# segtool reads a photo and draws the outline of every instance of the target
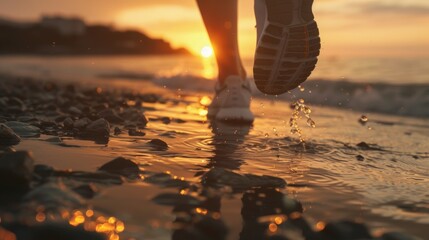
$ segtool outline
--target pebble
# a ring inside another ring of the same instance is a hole
[[[109,139],[110,131],[110,126],[109,122],[102,118],[101,118],[87,125],[84,130],[83,135],[91,139]]]
[[[34,160],[29,152],[25,151],[20,151],[16,152],[9,152],[5,153],[0,156],[0,189],[6,189],[13,188],[26,189],[29,187],[33,172],[34,168]]]
[[[63,121],[64,128],[67,129],[72,129],[74,126],[74,121],[69,117],[67,118]]]
[[[146,117],[141,110],[136,109],[132,108],[131,108],[124,110],[124,111],[121,115],[122,118],[129,122],[131,122],[137,124],[137,126],[141,127],[145,127],[147,125],[148,121]]]
[[[165,124],[170,124],[171,122],[171,118],[167,117],[162,117],[158,119]]]
[[[340,222],[328,223],[325,228],[321,231],[321,234],[327,238],[325,239],[336,240],[346,240],[344,239],[353,240],[368,239],[372,239],[372,237],[368,230],[366,226],[362,224],[353,222],[351,221],[342,221]]]
[[[169,146],[168,145],[167,143],[162,140],[158,139],[153,139],[147,143],[156,150],[163,151],[167,150]]]
[[[117,124],[122,124],[124,121],[124,119],[119,116],[114,110],[110,109],[106,109],[102,111],[101,111],[98,113],[99,117],[103,118],[110,122],[110,123]]]
[[[175,188],[184,189],[189,187],[190,183],[184,180],[178,178],[174,178],[171,174],[165,173],[156,173],[150,176],[146,177],[145,177],[144,181],[153,184],[160,185],[164,187],[171,188]]]
[[[0,124],[0,146],[9,146],[16,145],[20,143],[21,139],[13,130],[4,124]]]
[[[135,129],[129,129],[128,132],[129,136],[145,136],[146,134],[146,133],[139,131]]]
[[[85,117],[86,118],[82,118],[78,120],[73,123],[73,128],[79,129],[83,129],[92,122],[91,120]]]
[[[82,111],[76,107],[73,106],[69,108],[68,111],[69,113],[73,115],[78,116],[82,115]]]
[[[356,158],[358,161],[364,161],[365,159],[365,157],[361,155],[357,155]]]
[[[172,239],[175,240],[183,240],[187,239],[196,240],[225,240],[228,234],[228,229],[225,223],[220,219],[216,219],[212,217],[208,216],[204,216],[200,217],[194,217],[192,224],[192,226],[188,227],[184,227],[180,229],[176,229],[173,234]]]
[[[21,137],[25,138],[32,137],[39,137],[40,135],[40,129],[37,127],[30,125],[29,124],[15,121],[10,121],[5,123],[8,127],[12,129],[15,133]]]
[[[122,157],[118,157],[107,163],[101,166],[98,170],[103,171],[114,174],[118,174],[126,177],[135,178],[139,175],[140,171],[139,166],[134,162],[128,159],[126,159]]]
[[[240,175],[240,174],[221,168],[213,168],[202,176],[202,181],[203,185],[215,187],[231,186],[235,190],[243,190],[260,187],[270,187],[274,188],[279,187],[281,188],[286,186],[286,181],[280,178],[269,176],[259,176],[251,174]]]
[[[63,209],[67,209],[71,210],[83,208],[85,206],[85,202],[79,195],[68,188],[61,182],[50,182],[38,187],[31,191],[24,197],[23,202],[23,207],[27,207],[31,209],[35,209],[40,206],[43,206],[46,211],[50,211],[58,213]]]
[[[34,166],[34,173],[40,176],[41,177],[48,177],[52,175],[54,173],[55,169],[53,167],[46,165],[42,164],[38,164]]]
[[[122,131],[119,127],[115,127],[114,130],[114,135],[119,135],[123,132]]]
[[[91,183],[87,184],[81,185],[72,189],[73,191],[77,193],[82,197],[86,199],[91,199],[95,196],[98,191],[97,187],[94,184]]]
[[[379,147],[375,147],[378,145],[373,146],[375,145],[371,146],[372,145],[365,143],[367,142],[361,142],[357,144],[357,148],[358,147],[363,150],[369,150],[382,151],[384,150]]]
[[[156,203],[161,205],[176,206],[184,206],[182,205],[191,206],[197,206],[201,205],[202,201],[201,200],[189,195],[184,195],[173,193],[162,193],[153,198],[152,201],[156,202]]]

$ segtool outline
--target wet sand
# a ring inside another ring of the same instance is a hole
[[[308,239],[321,239],[318,234],[326,234],[327,225],[340,229],[345,225],[331,224],[343,220],[365,224],[373,237],[380,237],[386,232],[399,232],[425,239],[429,216],[428,174],[429,164],[428,140],[429,126],[426,119],[419,119],[370,114],[367,122],[359,122],[362,113],[314,106],[312,116],[317,125],[315,129],[306,125],[305,117],[299,121],[306,144],[300,143],[298,136],[291,134],[288,121],[292,114],[289,104],[271,99],[253,99],[253,107],[257,120],[250,126],[206,121],[206,93],[173,92],[151,86],[141,92],[134,92],[126,89],[113,91],[92,86],[82,87],[74,84],[72,94],[67,92],[73,87],[42,81],[11,79],[2,80],[3,102],[15,108],[2,109],[1,122],[20,120],[41,127],[40,137],[25,138],[12,149],[31,151],[36,164],[42,164],[60,170],[96,172],[99,167],[118,157],[132,160],[139,168],[138,176],[124,175],[122,184],[85,179],[57,173],[41,177],[46,181],[56,182],[60,177],[68,188],[94,182],[97,189],[92,197],[85,199],[85,206],[108,218],[113,216],[125,225],[125,230],[108,232],[110,239],[172,239],[190,239],[190,235],[200,239],[214,231],[220,234],[228,230],[227,239],[260,239],[275,235],[287,236],[291,239],[305,239],[303,235]],[[63,121],[70,117],[74,122],[87,116],[92,122],[100,118],[100,112],[111,109],[120,120],[110,116],[109,134],[93,138],[82,133],[86,129],[66,128]],[[167,143],[168,147],[148,143],[155,138]],[[142,113],[148,122],[135,118],[135,111]],[[36,189],[41,179],[32,179],[32,189]],[[2,209],[3,219],[14,222],[16,217],[5,218],[6,210]],[[130,136],[130,128],[145,136]],[[365,234],[360,225],[354,226],[360,234]],[[35,219],[35,215],[23,214],[24,218]],[[16,99],[11,101],[12,95],[20,99],[25,108]],[[221,173],[212,179],[209,173]],[[287,184],[283,186],[278,182],[284,180]],[[116,126],[122,133],[115,134]],[[274,178],[262,179],[263,175]],[[13,151],[4,148],[2,152]]]

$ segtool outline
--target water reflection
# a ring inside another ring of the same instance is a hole
[[[281,226],[285,226],[289,224],[290,231],[304,232],[313,233],[308,224],[301,216],[303,209],[300,203],[287,197],[274,183],[272,186],[264,184],[259,187],[253,187],[246,189],[231,189],[226,186],[215,187],[206,182],[203,175],[201,182],[200,189],[194,189],[193,196],[197,195],[203,199],[197,208],[195,205],[181,203],[180,205],[175,205],[173,211],[176,215],[174,222],[176,228],[173,233],[172,240],[199,239],[226,239],[227,231],[225,224],[220,220],[222,199],[232,195],[230,194],[241,195],[242,208],[241,213],[243,224],[239,235],[239,239],[244,240],[254,240],[266,239],[281,232]],[[238,171],[245,162],[240,154],[237,150],[242,146],[252,127],[251,125],[234,124],[234,125],[216,121],[209,124],[213,134],[212,138],[213,154],[209,159],[208,163],[204,167],[210,172],[217,169],[233,170]],[[239,175],[229,171],[225,171],[231,176],[224,176],[226,180],[230,177],[231,185],[239,178]]]
[[[210,169],[214,167],[218,167],[227,169],[232,170],[239,170],[241,165],[243,164],[242,156],[237,151],[243,144],[247,135],[248,135],[252,125],[246,124],[229,124],[222,122],[214,121],[210,123],[210,127],[213,133],[211,145],[213,145],[213,156],[209,158],[208,164],[204,167]]]
[[[217,66],[215,62],[214,58],[203,58],[202,61],[203,67],[201,75],[205,78],[210,79],[214,79],[217,75]]]

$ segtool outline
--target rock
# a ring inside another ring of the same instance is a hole
[[[358,161],[364,161],[365,157],[361,155],[357,155],[356,158]]]
[[[85,207],[85,201],[76,193],[72,191],[63,184],[61,183],[47,183],[41,186],[36,188],[30,192],[24,197],[23,202],[23,207],[27,207],[30,209],[35,209],[40,206],[44,207],[46,211],[51,211],[55,213],[59,213],[63,209],[67,209],[71,210],[78,209]]]
[[[38,164],[34,166],[34,173],[40,176],[41,177],[48,177],[52,175],[54,173],[55,169],[53,167],[46,165],[42,164]]]
[[[395,232],[389,232],[391,233],[387,233],[383,234],[380,240],[416,240],[416,238],[409,236],[407,236],[401,233]]]
[[[0,156],[0,188],[11,188],[28,189],[32,176],[34,168],[34,161],[30,153],[25,151],[19,151],[17,152],[11,152],[5,153]]]
[[[86,118],[82,118],[78,120],[73,123],[73,128],[79,129],[83,129],[87,126],[92,122],[91,120],[85,117]]]
[[[129,129],[128,133],[130,137],[131,136],[144,136],[147,135],[143,132],[139,131],[135,129]]]
[[[225,240],[228,234],[228,230],[225,223],[220,219],[209,216],[197,216],[192,219],[190,226],[184,226],[180,229],[176,229],[173,234],[172,239],[173,240]],[[256,239],[255,237],[250,239]]]
[[[189,195],[184,195],[173,193],[164,193],[158,195],[154,198],[151,200],[161,205],[175,206],[179,206],[183,205],[190,206],[200,206],[202,202],[201,200]]]
[[[68,111],[69,113],[76,116],[80,116],[82,113],[82,111],[76,107],[73,106],[69,108]]]
[[[180,124],[185,123],[186,123],[186,121],[181,119],[175,119],[175,122]]]
[[[58,223],[54,223],[50,222],[34,225],[24,225],[21,223],[5,224],[5,228],[12,233],[13,238],[5,238],[5,240],[19,239],[34,240],[55,240],[59,239],[76,240],[107,240],[107,236],[100,233],[87,231],[81,227],[74,227],[68,224]],[[1,229],[0,230],[0,236],[3,236]]]
[[[142,111],[132,108],[128,108],[130,109],[126,109],[121,115],[121,117],[127,121],[137,124],[137,126],[141,127],[145,127],[147,125],[148,121]]]
[[[116,127],[114,129],[114,135],[119,135],[123,132],[122,131],[120,128]]]
[[[10,146],[19,144],[21,140],[19,136],[10,128],[4,124],[0,124],[0,146]]]
[[[122,118],[115,112],[111,109],[106,109],[102,111],[101,111],[98,113],[99,117],[103,118],[110,122],[110,123],[117,124],[122,124],[124,121],[124,119]]]
[[[170,124],[171,123],[171,119],[168,117],[162,117],[158,119],[165,124]]]
[[[25,105],[21,99],[15,97],[11,97],[7,103],[6,108],[7,106],[7,112],[12,113],[22,113],[26,110],[26,106]]]
[[[94,197],[98,191],[97,187],[94,184],[91,183],[87,184],[81,185],[72,189],[73,191],[77,193],[82,197],[88,199],[90,199]]]
[[[33,116],[32,115],[28,115],[26,116],[21,116],[17,118],[17,121],[22,122],[28,123],[33,122],[38,122],[39,120]]]
[[[164,151],[168,149],[168,144],[165,142],[159,139],[154,139],[148,142],[148,144],[156,150],[163,151]]]
[[[39,137],[40,135],[40,129],[37,127],[30,125],[26,123],[18,122],[14,121],[10,121],[5,123],[8,127],[12,129],[15,133],[21,137],[27,138],[28,137]]]
[[[208,216],[204,216],[201,220],[196,222],[195,224],[195,228],[201,232],[205,237],[204,239],[211,239],[222,240],[226,239],[227,233],[228,235],[228,230],[225,224],[222,220],[213,218]]]
[[[190,187],[190,183],[184,180],[176,178],[167,173],[156,173],[152,175],[145,178],[144,181],[153,184],[162,185],[160,186],[167,187],[178,188],[182,189]]]
[[[144,180],[149,183],[156,184],[162,184],[162,183],[171,179],[173,179],[172,178],[171,174],[165,173],[156,173],[152,175],[145,178]]]
[[[321,233],[326,239],[335,240],[342,240],[346,239],[351,240],[372,239],[372,237],[368,230],[366,226],[362,224],[349,221],[342,221],[340,222],[332,223],[328,223],[325,228],[321,231]]]
[[[383,149],[382,149],[376,145],[374,144],[370,144],[372,145],[365,143],[367,142],[361,142],[356,146],[363,150],[370,150],[379,151],[383,151]]]
[[[110,126],[109,122],[102,118],[93,122],[86,126],[83,134],[87,137],[91,138],[92,139],[108,139],[110,134]]]
[[[126,159],[122,157],[119,157],[101,166],[98,170],[103,171],[114,174],[117,174],[128,177],[136,178],[140,172],[138,165],[134,162],[128,159]]]
[[[47,128],[55,128],[57,127],[57,123],[56,123],[52,121],[41,121],[40,126],[42,129]]]
[[[207,186],[218,187],[229,186],[238,191],[243,190],[260,187],[277,188],[282,188],[286,186],[286,182],[280,178],[269,176],[259,176],[251,174],[240,175],[240,174],[221,168],[212,168],[209,172],[205,173],[202,177],[202,183]]]
[[[74,121],[69,117],[67,118],[63,121],[64,128],[67,129],[72,129],[74,126]]]

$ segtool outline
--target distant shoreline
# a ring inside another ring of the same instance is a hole
[[[4,53],[0,52],[0,57],[17,57],[15,56],[23,57],[27,57],[25,56],[32,57],[80,57],[93,56],[97,57],[102,56],[113,56],[111,57],[120,56],[141,56],[148,57],[152,56],[156,57],[167,56],[182,56],[197,57],[197,56],[191,53],[86,53],[88,54],[82,53],[63,53],[65,54],[59,53],[60,54],[55,53],[51,54],[43,53]]]
[[[111,26],[105,25],[87,25],[82,19],[76,18],[67,18],[60,16],[43,16],[39,22],[23,23],[0,19],[0,32],[4,33],[0,39],[0,55],[25,55],[48,56],[77,56],[94,55],[105,56],[110,55],[114,56],[121,55],[193,55],[190,51],[184,48],[173,48],[170,43],[162,39],[152,38],[142,32],[134,30],[118,30]]]

